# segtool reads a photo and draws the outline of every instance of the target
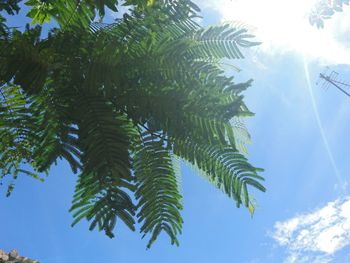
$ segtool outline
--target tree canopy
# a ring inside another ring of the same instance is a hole
[[[0,79],[1,83],[0,106],[0,166],[2,181],[9,177],[9,195],[13,188],[13,180],[23,173],[39,179],[60,159],[66,160],[74,173],[79,174],[71,209],[74,219],[73,225],[83,219],[90,221],[90,230],[96,228],[112,238],[117,220],[122,221],[133,231],[139,225],[143,236],[149,235],[149,248],[162,231],[168,234],[172,244],[178,244],[177,236],[181,231],[183,221],[180,212],[183,206],[180,185],[180,177],[177,161],[181,159],[198,168],[210,182],[233,199],[238,207],[242,204],[254,212],[254,202],[249,191],[251,187],[265,191],[258,168],[251,165],[246,158],[241,137],[249,138],[247,131],[240,123],[240,118],[253,115],[244,104],[242,92],[252,84],[252,80],[236,84],[232,76],[227,76],[221,66],[221,59],[243,59],[241,49],[257,45],[245,28],[220,25],[205,29],[194,21],[200,9],[190,1],[165,0],[161,1],[124,1],[133,8],[113,24],[94,22],[95,16],[103,17],[106,7],[116,11],[118,7],[117,1],[52,1],[30,0],[25,3],[32,7],[28,14],[36,23],[42,23],[54,18],[59,26],[51,30],[47,37],[42,37],[42,26],[28,27],[23,31],[8,28],[3,17],[1,26],[0,49]],[[0,5],[0,9],[12,14],[19,10],[18,2],[10,0]]]

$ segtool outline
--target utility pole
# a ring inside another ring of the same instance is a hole
[[[330,84],[331,85],[335,87],[344,94],[349,97],[350,97],[350,93],[344,89],[346,88],[350,88],[350,84],[339,80],[337,80],[338,75],[340,75],[337,72],[333,71],[327,76],[325,73],[320,73],[319,77],[324,81],[323,87],[328,88]]]

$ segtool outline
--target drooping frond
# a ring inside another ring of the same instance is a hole
[[[76,225],[81,219],[86,219],[91,222],[89,230],[93,230],[97,226],[99,231],[104,231],[110,238],[114,237],[113,231],[118,219],[122,220],[131,230],[135,230],[134,223],[135,207],[128,193],[119,185],[117,180],[110,177],[104,179],[100,179],[98,174],[94,173],[82,173],[79,177],[77,184],[72,206],[70,211],[73,211],[74,220],[72,226]]]
[[[251,142],[251,137],[244,123],[236,117],[230,121],[230,124],[233,130],[233,135],[235,142],[235,148],[243,154],[248,154],[247,147],[246,149],[246,144],[252,143]]]
[[[134,133],[133,127],[123,115],[114,111],[112,107],[102,97],[97,94],[81,94],[81,97],[76,106],[76,113],[80,118],[77,123],[78,127],[78,135],[79,145],[82,151],[82,155],[81,159],[83,166],[81,174],[78,181],[71,211],[75,211],[74,215],[75,219],[73,225],[83,218],[92,221],[90,227],[91,231],[98,225],[100,231],[104,230],[108,236],[113,237],[113,228],[118,217],[131,229],[134,230],[134,221],[133,217],[135,208],[126,190],[133,191],[134,189],[129,153],[130,138]]]
[[[34,158],[37,161],[38,171],[48,171],[52,164],[56,163],[57,159],[65,159],[69,164],[73,172],[76,174],[81,167],[80,160],[80,151],[77,138],[77,131],[70,120],[66,118],[67,113],[70,109],[59,100],[59,98],[52,96],[54,90],[44,90],[42,95],[33,100],[29,108],[32,113],[32,125],[33,125],[31,138],[35,141],[32,151]]]
[[[139,213],[137,214],[139,222],[142,222],[141,231],[145,235],[150,233],[151,237],[147,245],[148,249],[157,238],[161,231],[165,232],[169,235],[172,244],[178,244],[177,234],[181,233],[182,225],[183,221],[180,214],[182,207],[181,201],[182,197],[179,191],[178,186],[177,177],[174,169],[170,151],[166,147],[163,141],[156,136],[145,133],[140,144],[135,147],[133,166],[136,178],[136,184],[137,190],[135,195],[138,200],[138,205]]]
[[[8,175],[12,175],[13,180],[18,179],[17,178],[19,174],[25,174],[40,180],[42,180],[38,174],[38,162],[34,157],[32,151],[33,139],[30,135],[31,121],[33,120],[29,110],[27,109],[28,104],[24,95],[20,91],[20,87],[13,85],[5,85],[0,88],[0,165],[1,179]],[[7,197],[10,195],[14,184],[12,180],[9,186],[7,193]],[[34,170],[23,169],[25,164],[32,166]]]
[[[223,147],[207,145],[202,145],[194,143],[189,140],[184,141],[176,140],[173,149],[175,154],[188,161],[203,171],[207,175],[209,180],[215,184],[218,188],[223,190],[227,195],[235,200],[238,208],[242,203],[248,208],[250,204],[250,199],[248,189],[249,185],[261,191],[265,191],[265,189],[260,182],[264,179],[256,173],[262,170],[251,166],[245,157],[230,147],[221,148]]]

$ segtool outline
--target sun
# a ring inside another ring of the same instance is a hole
[[[223,12],[222,12],[224,20],[238,19],[254,26],[257,30],[257,35],[268,43],[274,41],[281,44],[285,43],[296,44],[303,39],[305,40],[313,29],[308,23],[308,13],[315,3],[315,0],[272,0],[256,1],[252,0],[248,1],[240,0],[228,0],[224,5]]]
[[[343,60],[349,63],[350,59],[350,53],[348,49],[338,42],[337,37],[339,24],[347,24],[350,26],[349,12],[345,12],[339,13],[327,23],[326,27],[321,30],[310,25],[308,18],[310,12],[317,2],[322,0],[219,0],[205,0],[213,3],[212,7],[217,9],[222,14],[222,21],[240,21],[249,25],[255,29],[253,33],[263,42],[260,49],[267,51],[275,52],[295,51],[304,56],[316,58],[325,58],[327,60]],[[333,54],[326,55],[331,52]],[[327,59],[329,55],[330,59]]]

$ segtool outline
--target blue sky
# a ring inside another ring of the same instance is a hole
[[[51,172],[45,183],[40,183],[24,177],[17,181],[15,190],[10,199],[0,195],[0,247],[8,251],[16,247],[23,255],[38,259],[43,263],[76,262],[203,262],[222,262],[247,263],[270,262],[350,262],[350,204],[348,200],[350,157],[348,151],[350,99],[333,88],[326,90],[316,85],[319,73],[324,71],[326,65],[340,73],[342,79],[350,81],[350,67],[346,63],[350,44],[346,36],[350,29],[349,12],[338,14],[326,24],[326,28],[322,31],[311,28],[305,18],[289,14],[274,16],[278,10],[275,0],[265,0],[266,9],[260,11],[264,16],[243,11],[252,7],[255,1],[214,1],[206,0],[201,3],[204,19],[203,24],[211,24],[236,18],[251,26],[263,43],[260,47],[246,51],[246,60],[229,62],[243,69],[240,73],[234,73],[238,80],[254,79],[254,85],[245,93],[248,106],[257,115],[245,121],[252,136],[252,143],[249,147],[249,158],[254,165],[265,168],[263,175],[266,179],[267,193],[255,193],[258,205],[253,219],[245,209],[237,209],[232,201],[187,166],[182,166],[182,180],[184,209],[182,214],[184,219],[183,233],[180,237],[180,247],[171,246],[166,236],[161,236],[150,250],[146,250],[147,240],[140,240],[140,234],[131,232],[121,223],[116,227],[116,238],[110,240],[102,233],[88,231],[88,224],[81,223],[71,229],[72,216],[68,213],[76,179],[65,163],[59,163]],[[290,34],[283,35],[280,26],[290,29]],[[300,4],[292,9],[298,15]],[[23,20],[17,18],[13,23],[21,24]],[[296,22],[291,25],[287,20],[293,18]],[[284,41],[291,35],[290,41]],[[271,12],[273,6],[276,10]]]

